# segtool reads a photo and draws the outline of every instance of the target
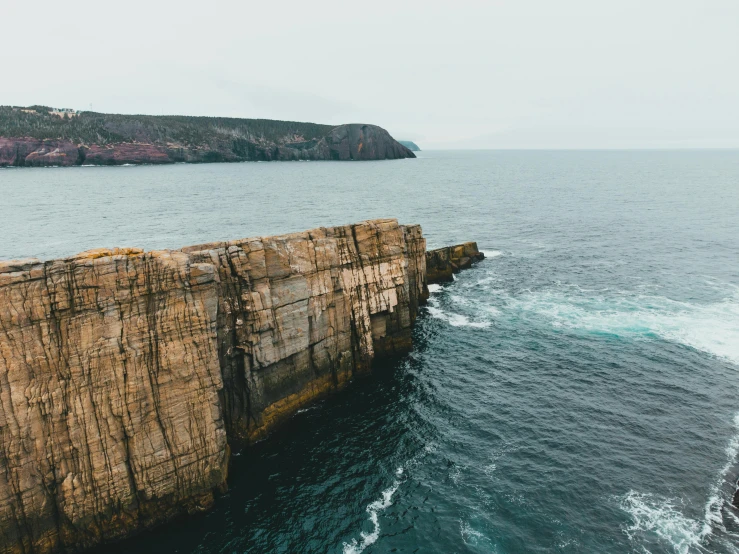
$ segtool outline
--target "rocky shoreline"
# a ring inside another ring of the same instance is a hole
[[[354,377],[369,373],[374,360],[407,352],[412,348],[411,331],[421,306],[428,297],[428,259],[422,228],[385,219],[273,237],[263,237],[149,252],[134,248],[97,249],[67,258],[43,262],[33,259],[0,262],[0,542],[0,553],[74,551],[112,541],[180,515],[209,509],[217,492],[226,490],[231,447],[262,439],[301,408],[346,386]],[[462,253],[475,254],[477,245],[465,243]]]
[[[399,143],[385,130],[378,126],[365,124],[349,124],[330,126],[307,123],[241,119],[173,116],[132,116],[74,111],[72,117],[59,117],[57,112],[44,107],[24,108],[0,106],[0,167],[38,167],[61,166],[230,162],[257,161],[331,160],[336,161],[401,159],[415,157],[412,151]]]

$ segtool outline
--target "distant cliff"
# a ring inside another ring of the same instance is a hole
[[[269,120],[205,117],[129,115],[105,114],[90,112],[60,111],[38,105],[27,108],[0,106],[0,166],[48,166],[185,163],[291,160],[381,160],[416,157],[410,150],[396,141],[383,129],[374,125],[348,124],[336,126]]]
[[[407,148],[412,151],[415,152],[421,151],[420,147],[418,145],[411,141],[404,140],[400,140],[399,143]]]
[[[412,326],[428,294],[426,264],[430,259],[440,271],[465,267],[478,252],[474,242],[428,255],[420,227],[385,219],[273,237],[254,238],[150,252],[135,248],[96,249],[63,259],[43,262],[35,258],[0,262],[0,554],[70,552],[120,538],[177,516],[210,508],[217,492],[226,490],[231,447],[260,440],[306,405],[346,386],[354,376],[368,373],[373,359],[410,351]]]

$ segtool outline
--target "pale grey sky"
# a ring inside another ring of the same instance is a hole
[[[396,138],[416,140],[424,148],[560,148],[739,147],[739,0],[625,0],[385,1],[186,1],[132,0],[124,2],[34,0],[4,3],[0,52],[0,104],[41,104],[107,112],[257,117],[330,123],[367,122],[385,126]]]

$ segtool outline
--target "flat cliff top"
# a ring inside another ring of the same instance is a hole
[[[250,237],[226,241],[216,241],[170,249],[161,249],[149,251],[135,247],[107,247],[92,249],[58,259],[62,261],[75,261],[92,260],[105,257],[116,256],[136,256],[148,253],[152,254],[176,252],[190,253],[234,246],[259,241],[269,241],[283,242],[308,236],[323,235],[327,229],[349,228],[353,226],[370,225],[398,225],[397,218],[379,218],[351,224],[316,228],[306,231],[266,236]],[[9,260],[0,260],[0,274],[14,273],[31,270],[33,266],[44,263],[57,261],[57,259],[44,260],[34,257]],[[417,227],[417,225],[412,225],[408,227]]]

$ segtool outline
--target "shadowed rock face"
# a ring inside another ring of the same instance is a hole
[[[452,282],[454,279],[453,274],[471,267],[473,263],[484,259],[484,254],[478,250],[477,242],[468,242],[459,245],[444,247],[426,252],[425,256],[426,266],[426,278],[428,284],[432,284],[446,282]]]
[[[252,441],[263,437],[305,404],[343,387],[354,375],[367,372],[374,358],[406,352],[411,348],[411,328],[425,292],[425,243],[419,226],[399,226],[395,220],[374,221],[276,237],[250,239],[145,253],[138,249],[101,249],[46,263],[34,259],[0,262],[0,552],[47,552],[78,549],[121,537],[184,512],[206,509],[227,480],[230,441]]]
[[[337,127],[330,132],[326,140],[332,159],[341,160],[373,160],[411,158],[416,156],[409,149],[396,141],[382,128],[371,125],[352,124]]]

